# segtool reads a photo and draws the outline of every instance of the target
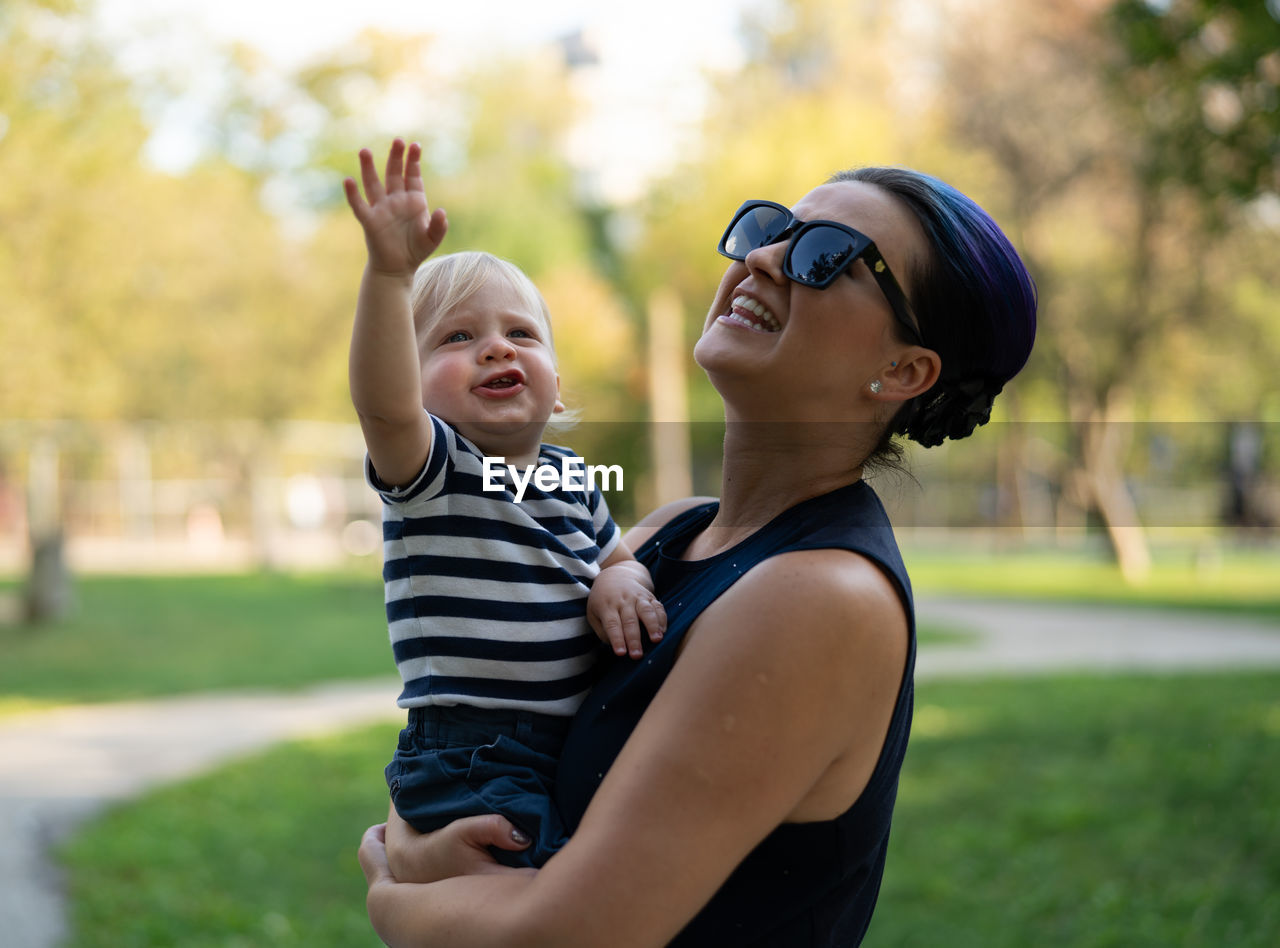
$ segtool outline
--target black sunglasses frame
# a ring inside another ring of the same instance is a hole
[[[758,249],[789,238],[783,260],[783,274],[789,279],[799,284],[817,289],[826,289],[858,259],[864,260],[889,304],[894,316],[905,329],[915,344],[924,345],[910,302],[871,238],[840,222],[828,220],[799,221],[787,206],[765,200],[748,200],[740,206],[723,234],[717,247],[718,253],[730,259],[743,262],[746,256],[729,252],[725,246],[744,215],[753,210],[766,207],[785,215],[786,225],[770,243],[751,248]],[[805,234],[818,228],[833,228],[852,238],[854,242],[854,251],[822,281],[815,281],[801,277],[795,269],[793,258],[798,241]]]

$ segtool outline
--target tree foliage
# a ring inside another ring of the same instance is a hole
[[[747,198],[765,198],[791,204],[835,171],[864,163],[902,163],[920,132],[920,116],[912,111],[910,79],[889,67],[901,38],[886,5],[861,0],[790,0],[760,8],[742,25],[748,57],[740,70],[717,78],[697,151],[655,187],[640,210],[643,239],[630,253],[627,285],[632,297],[642,301],[658,286],[671,286],[683,302],[690,351],[727,261],[715,252],[715,244],[735,209]],[[693,413],[698,420],[719,420],[721,405],[699,370],[690,363],[694,384]]]
[[[1034,366],[1056,387],[1074,435],[1063,447],[1061,478],[1067,498],[1102,515],[1129,576],[1142,575],[1146,557],[1140,526],[1121,473],[1136,421],[1163,418],[1211,420],[1229,412],[1257,413],[1260,383],[1250,404],[1240,402],[1242,374],[1259,384],[1256,344],[1270,345],[1269,314],[1243,291],[1275,297],[1273,271],[1260,262],[1275,234],[1249,217],[1245,200],[1272,186],[1275,167],[1274,134],[1269,148],[1257,149],[1258,130],[1276,122],[1268,68],[1267,29],[1246,39],[1235,4],[1101,4],[1080,0],[1059,6],[1019,5],[1016,15],[997,20],[975,12],[964,18],[946,49],[947,71],[955,78],[947,99],[953,129],[970,147],[987,155],[1010,189],[1022,248],[1034,266],[1041,293],[1041,329]],[[1213,104],[1225,94],[1242,108],[1227,126]]]
[[[1145,144],[1141,172],[1158,180],[1178,181],[1206,197],[1230,202],[1250,199],[1261,193],[1280,191],[1280,3],[1250,0],[1117,0],[1103,18],[1103,29],[1116,43],[1106,76],[1114,90],[1115,101],[1128,103]]]
[[[130,84],[77,18],[29,5],[9,11],[0,39],[0,113],[6,117],[6,135],[0,146],[0,174],[15,185],[0,195],[0,283],[8,310],[0,335],[0,416],[24,418],[118,419],[288,416],[307,393],[306,366],[317,347],[306,314],[295,311],[305,275],[294,263],[295,248],[282,235],[278,222],[263,209],[254,176],[223,161],[207,161],[181,177],[150,169],[141,158],[148,134]]]
[[[245,46],[216,50],[216,101],[195,102],[174,75],[127,76],[90,29],[84,7],[25,1],[6,8],[0,26],[0,174],[19,185],[0,194],[0,289],[7,303],[0,334],[0,416],[12,418],[131,419],[349,417],[344,358],[364,248],[341,197],[340,177],[354,173],[357,148],[386,149],[393,134],[425,142],[429,196],[452,212],[447,250],[481,247],[510,258],[548,286],[569,327],[595,332],[610,345],[565,361],[566,391],[627,414],[626,361],[633,358],[625,310],[591,266],[594,227],[580,201],[560,142],[573,116],[564,66],[553,58],[490,60],[465,74],[440,67],[433,38],[369,32],[287,75]],[[147,162],[148,115],[188,107],[203,119],[195,163],[183,172],[163,173]]]
[[[485,248],[516,261],[540,284],[553,309],[565,393],[589,421],[644,418],[641,328],[651,295],[673,289],[683,303],[690,343],[725,265],[713,246],[730,213],[750,196],[791,202],[835,170],[859,164],[908,164],[947,179],[991,210],[1027,258],[1042,292],[1041,332],[1029,369],[997,407],[997,413],[1072,420],[1079,440],[1062,448],[1063,484],[1097,461],[1083,435],[1098,420],[1275,415],[1270,368],[1280,357],[1274,253],[1280,140],[1280,25],[1274,0],[1011,0],[894,6],[867,0],[779,0],[757,5],[742,27],[747,55],[741,67],[717,78],[698,144],[633,207],[592,207],[566,157],[566,140],[578,117],[571,72],[553,50],[491,57],[460,67],[436,37],[369,31],[288,72],[243,46],[216,51],[214,100],[196,104],[178,78],[129,76],[87,25],[87,5],[70,0],[10,0],[0,7],[0,173],[10,185],[0,195],[0,418],[349,418],[345,353],[364,247],[341,199],[340,177],[355,172],[358,147],[383,152],[394,134],[424,143],[429,198],[451,212],[446,249]],[[161,173],[146,158],[156,108],[198,108],[201,150],[187,170]],[[690,362],[696,418],[719,418],[718,401]]]

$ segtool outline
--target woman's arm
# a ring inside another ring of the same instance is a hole
[[[754,846],[784,820],[818,818],[806,804],[831,772],[848,775],[833,816],[853,803],[875,767],[901,683],[907,652],[906,618],[896,593],[879,569],[851,552],[822,550],[785,554],[760,563],[703,613],[688,633],[679,660],[605,778],[570,842],[534,876],[460,877],[425,886],[406,886],[378,876],[371,883],[368,906],[376,928],[391,944],[649,946],[665,944],[691,919]]]

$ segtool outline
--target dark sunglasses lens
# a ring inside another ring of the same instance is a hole
[[[775,242],[788,226],[789,216],[776,208],[765,205],[758,205],[747,210],[734,222],[724,240],[724,251],[736,259],[743,259],[751,251]]]
[[[790,251],[790,263],[794,278],[799,282],[814,286],[825,286],[850,262],[858,249],[855,239],[850,235],[834,227],[815,226],[804,231],[794,242]]]

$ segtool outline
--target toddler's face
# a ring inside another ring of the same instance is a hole
[[[511,437],[527,434],[533,446],[541,440],[542,430],[553,412],[564,410],[558,399],[559,387],[548,331],[542,319],[502,280],[489,281],[430,328],[422,340],[420,351],[424,408],[457,428],[484,451],[495,438],[508,445]]]

